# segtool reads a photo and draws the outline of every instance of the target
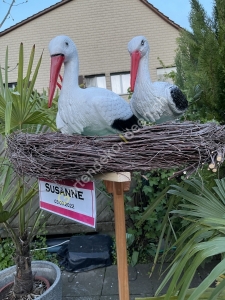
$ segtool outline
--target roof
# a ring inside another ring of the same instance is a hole
[[[143,3],[153,11],[164,20],[168,23],[174,27],[179,30],[183,29],[182,27],[170,19],[165,15],[161,12],[155,7],[146,0],[139,0]],[[150,1],[152,0],[148,0]]]
[[[12,26],[1,32],[0,33],[0,37],[4,35],[33,20],[49,12],[62,6],[63,5],[65,5],[74,0],[62,0],[62,1],[51,6],[41,11],[22,21]],[[147,7],[153,11],[165,21],[174,27],[179,30],[183,28],[174,22],[161,12],[155,7],[146,0],[138,0],[140,1],[146,5]]]

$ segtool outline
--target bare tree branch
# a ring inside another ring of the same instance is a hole
[[[15,2],[15,0],[12,0],[12,1],[6,14],[3,20],[0,24],[0,29],[9,15],[13,5]]]
[[[29,2],[28,1],[28,0],[21,2],[17,4],[15,4],[16,0],[12,0],[12,1],[13,2],[9,3],[4,0],[2,1],[10,6],[9,7],[9,8],[4,18],[0,24],[0,28],[1,28],[6,20],[10,14],[12,7],[15,6],[21,5],[21,4]]]

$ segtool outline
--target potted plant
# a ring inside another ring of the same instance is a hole
[[[183,186],[179,185],[172,185],[172,188],[167,192],[179,198],[185,200],[180,202],[180,209],[173,210],[172,213],[185,219],[189,224],[172,247],[176,247],[175,256],[173,260],[168,268],[168,272],[156,292],[156,297],[141,298],[144,300],[157,299],[175,299],[179,300],[186,299],[192,300],[201,299],[224,299],[225,295],[225,280],[223,280],[214,288],[210,287],[225,271],[225,204],[225,178],[221,179],[215,179],[213,187],[206,183],[201,179],[192,178],[184,181]],[[212,269],[210,273],[201,283],[197,288],[190,289],[191,282],[199,266],[208,258],[216,255],[221,255],[221,261]],[[159,294],[168,282],[169,286],[166,294],[160,297]]]
[[[40,57],[33,73],[32,72],[35,50],[35,45],[32,49],[25,77],[24,78],[23,45],[21,42],[19,53],[18,73],[17,86],[11,90],[8,86],[8,48],[6,54],[4,70],[4,78],[0,69],[0,133],[2,137],[2,145],[4,146],[1,154],[0,177],[0,223],[3,223],[15,246],[15,266],[0,272],[0,291],[2,286],[13,280],[14,282],[11,299],[20,299],[20,297],[33,291],[35,271],[40,276],[42,272],[52,283],[56,278],[59,282],[57,293],[53,292],[54,297],[48,293],[47,299],[61,299],[60,293],[61,289],[60,276],[60,270],[56,265],[46,262],[40,262],[37,268],[37,262],[32,264],[31,259],[30,244],[33,238],[38,232],[41,221],[41,211],[38,212],[36,219],[31,229],[28,232],[29,213],[27,205],[38,192],[38,184],[36,179],[32,184],[28,184],[28,179],[15,174],[12,166],[7,158],[7,135],[19,130],[36,133],[51,129],[55,130],[54,122],[56,111],[54,108],[51,110],[47,108],[47,100],[44,94],[41,96],[34,89],[34,85],[36,80],[42,57]],[[10,220],[18,215],[18,230],[12,227]],[[51,272],[54,273],[55,278],[49,278]],[[54,271],[50,271],[53,266]]]

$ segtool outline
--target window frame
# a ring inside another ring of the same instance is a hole
[[[130,71],[125,71],[121,72],[118,72],[110,73],[111,85],[112,91],[118,94],[119,95],[127,95],[129,94],[128,90],[130,87]],[[119,90],[114,89],[113,84],[114,86],[112,79],[113,76],[120,76],[120,92],[117,91]],[[127,86],[123,86],[126,84],[126,81],[123,82],[123,75],[129,75],[129,83]]]
[[[106,81],[106,77],[104,73],[100,73],[102,74],[85,75],[84,78],[85,83],[85,87],[96,87],[105,88],[105,89],[107,88]],[[95,85],[87,85],[87,79],[102,78],[100,77],[104,77],[105,78],[104,87],[103,86]]]

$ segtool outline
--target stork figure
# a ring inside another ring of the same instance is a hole
[[[150,48],[147,39],[143,36],[135,36],[128,44],[128,50],[131,56],[131,91],[133,92],[130,104],[133,113],[139,118],[152,122],[160,123],[176,119],[182,115],[188,107],[188,103],[186,98],[179,88],[175,85],[165,82],[152,82],[150,77],[148,60]]]
[[[49,99],[48,106],[51,107],[59,73],[62,65],[64,62],[64,73],[61,90],[58,102],[58,111],[56,119],[57,128],[64,134],[71,134],[76,133],[84,135],[104,135],[121,132],[131,128],[138,123],[138,119],[133,113],[128,103],[121,97],[109,90],[95,87],[83,89],[79,87],[78,83],[79,67],[78,53],[74,43],[68,36],[60,35],[52,39],[49,44],[49,50],[51,57],[50,84],[49,91]]]

